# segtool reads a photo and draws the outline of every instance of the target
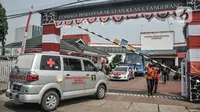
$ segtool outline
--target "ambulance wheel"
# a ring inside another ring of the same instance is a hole
[[[52,111],[56,109],[59,104],[59,97],[57,93],[53,91],[47,91],[49,92],[45,93],[42,99],[41,104],[41,108],[45,111]]]
[[[106,93],[106,87],[105,86],[101,84],[101,86],[100,84],[95,95],[96,97],[96,99],[103,99],[105,97]]]

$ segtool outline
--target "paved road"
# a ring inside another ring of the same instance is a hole
[[[153,96],[154,97],[148,97],[146,94],[146,85],[145,78],[143,77],[136,77],[136,79],[128,81],[109,81],[109,91],[106,96],[104,100],[95,100],[91,98],[86,97],[62,101],[59,107],[55,112],[110,112],[163,112],[200,112],[200,104],[198,103],[193,103],[186,101],[181,97],[179,96],[180,92],[180,82],[178,81],[170,81],[166,84],[159,84],[159,86],[158,93]],[[17,104],[11,100],[8,99],[4,96],[0,96],[0,112],[41,112],[40,110],[40,106],[36,104],[27,105]],[[195,108],[195,109],[191,110],[190,108]],[[197,109],[196,108],[199,108],[199,110]]]
[[[169,105],[153,103],[147,103],[137,102],[137,100],[134,100],[134,96],[109,95],[108,94],[104,100],[95,100],[91,98],[86,97],[73,99],[68,100],[64,101],[61,102],[59,107],[58,108],[55,112],[200,112],[200,109],[189,109],[185,106],[179,104],[175,105]],[[10,100],[9,100],[3,96],[0,96],[0,112],[43,112],[40,110],[40,106],[36,104],[16,104],[14,101]],[[195,105],[192,106],[195,107]],[[198,106],[197,104],[196,107]]]
[[[146,80],[145,77],[136,77],[136,78],[129,81],[109,81],[109,85],[108,83],[109,88],[109,92],[124,92],[129,93],[142,94],[146,94],[147,88]],[[181,82],[179,81],[175,81],[171,79],[170,80],[169,82],[168,80],[166,84],[162,84],[161,81],[159,82],[158,89],[158,93],[161,95],[179,96],[180,96],[181,88]]]

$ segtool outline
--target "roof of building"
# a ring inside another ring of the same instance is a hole
[[[76,52],[81,52],[83,50],[91,52],[96,53],[103,55],[109,56],[109,54],[107,53],[92,47],[85,45],[83,41],[80,39],[61,39],[60,44],[61,51],[62,50],[68,50]],[[26,49],[31,48],[29,49],[38,48],[42,48],[42,38],[40,37],[36,37],[34,38],[28,39],[26,43]],[[7,48],[17,48],[21,47],[22,42],[18,42],[16,43],[12,43],[5,46]]]
[[[142,51],[142,53],[149,55],[176,55],[176,50],[150,50],[146,51]]]
[[[90,36],[87,34],[73,34],[71,35],[62,35],[62,39],[71,39],[69,40],[74,39],[79,39],[77,40],[81,39],[84,43],[88,45],[89,42],[91,42]]]
[[[11,43],[4,46],[7,48],[17,48],[21,46],[21,42],[14,42],[16,43]]]
[[[85,43],[80,39],[62,39],[62,41],[66,41],[64,42],[69,43],[77,48],[79,48],[81,50],[85,50],[91,52],[97,53],[102,55],[106,55],[109,56],[109,54],[105,52],[100,50],[93,47],[91,47],[82,43]]]
[[[80,43],[85,44],[82,39],[78,38],[74,38],[70,39],[61,39],[65,41],[66,41],[66,42],[71,44]]]

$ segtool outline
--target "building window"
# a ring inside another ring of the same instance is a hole
[[[106,48],[108,49],[107,52],[111,52],[112,49],[110,47]]]
[[[186,46],[183,46],[179,47],[174,48],[179,52],[186,52]]]
[[[104,47],[104,51],[107,52],[108,52],[108,48],[106,47]]]
[[[111,48],[112,53],[116,53],[116,48],[114,47]]]

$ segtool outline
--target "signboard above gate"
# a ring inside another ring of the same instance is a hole
[[[169,0],[165,1],[157,0],[123,0],[119,1],[110,1],[94,3],[90,3],[82,5],[78,5],[56,9],[52,11],[52,8],[50,11],[46,10],[40,12],[42,16],[42,22],[41,20],[42,25],[55,24],[56,27],[59,28],[64,25],[67,26],[71,26],[75,24],[89,23],[90,24],[95,23],[93,22],[107,23],[110,21],[112,21],[116,23],[120,23],[124,21],[123,20],[144,18],[150,21],[154,18],[164,21],[168,18],[171,17],[175,19],[186,19],[188,15],[188,10],[186,9],[181,9],[178,13],[176,9],[181,7],[182,6],[186,6],[187,2],[186,0]]]
[[[58,20],[65,20],[81,18],[91,17],[102,16],[106,16],[120,14],[126,14],[142,12],[162,11],[165,10],[173,10],[181,6],[185,6],[185,4],[184,0],[171,0],[169,1],[164,1],[138,2],[133,2],[133,1],[117,3],[102,4],[98,5],[99,4],[93,5],[83,6],[79,8],[72,8],[64,10],[60,10],[56,11],[57,19]]]
[[[141,32],[141,50],[172,50],[174,46],[173,47],[174,43],[174,31],[162,31],[158,32]]]

